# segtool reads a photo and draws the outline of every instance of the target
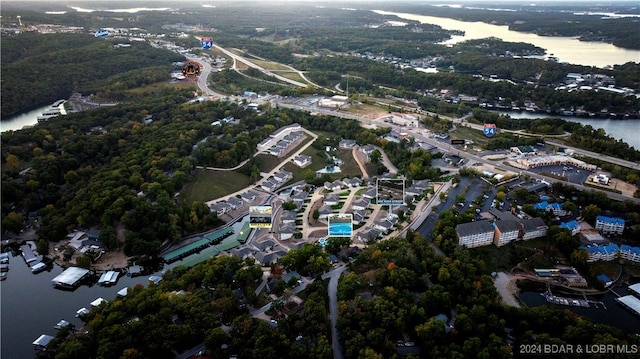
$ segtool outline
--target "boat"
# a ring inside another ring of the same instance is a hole
[[[44,263],[40,262],[37,263],[30,267],[32,268],[31,269],[32,273],[35,274],[40,272],[46,269],[46,265]]]
[[[5,252],[1,253],[0,254],[0,263],[8,263],[9,261],[9,253]]]
[[[7,264],[0,264],[0,271],[3,272],[7,272],[9,269],[9,265]]]
[[[7,277],[7,272],[0,272],[0,281],[5,280]]]

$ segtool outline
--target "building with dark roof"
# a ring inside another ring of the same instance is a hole
[[[521,226],[518,221],[510,220],[500,220],[495,222],[494,244],[499,247],[518,239],[520,232]]]
[[[459,224],[456,227],[457,238],[458,244],[471,248],[491,244],[494,237],[494,229],[491,222],[484,220]]]
[[[537,217],[530,219],[524,219],[520,221],[523,225],[521,236],[523,240],[527,240],[535,238],[543,237],[547,235],[548,227],[542,219]]]

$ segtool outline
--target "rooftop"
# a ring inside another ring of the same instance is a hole
[[[490,222],[485,220],[479,221],[459,224],[455,227],[458,234],[462,237],[477,234],[490,232],[494,232],[494,229]]]

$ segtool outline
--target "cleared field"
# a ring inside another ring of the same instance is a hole
[[[278,63],[268,61],[258,60],[253,60],[252,58],[252,62],[261,67],[268,70],[291,70],[289,67]]]
[[[251,184],[249,176],[233,171],[221,171],[198,169],[194,172],[194,179],[186,188],[182,193],[182,200],[189,204],[195,201],[207,201],[215,199],[242,189]]]
[[[288,163],[282,168],[293,173],[293,178],[292,182],[303,181],[309,172],[314,173],[319,170],[323,168],[327,165],[326,158],[323,154],[323,152],[311,146],[301,153],[312,157],[312,163],[304,168],[301,168],[293,163]]]
[[[345,177],[362,176],[362,173],[357,163],[353,157],[351,150],[339,150],[336,155],[343,162],[340,166],[342,173],[341,177]]]
[[[282,162],[282,159],[268,154],[261,154],[257,156],[256,157],[256,161],[262,173],[263,172],[269,172],[272,170]]]
[[[307,83],[307,81],[302,78],[297,72],[277,72],[277,74],[288,79],[304,83]]]
[[[482,131],[475,130],[467,127],[458,127],[453,131],[449,132],[451,139],[459,139],[470,140],[475,143],[471,146],[480,147],[484,147],[488,141],[490,139],[484,135]]]

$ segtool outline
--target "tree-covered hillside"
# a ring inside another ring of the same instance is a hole
[[[168,79],[172,61],[182,61],[184,57],[176,53],[153,48],[147,43],[134,42],[130,48],[114,48],[113,44],[118,40],[103,40],[87,34],[46,34],[24,33],[17,36],[2,37],[1,92],[1,117],[6,118],[27,109],[48,104],[60,99],[67,99],[73,92],[92,93],[99,92],[106,84],[117,84],[121,88],[129,88]],[[149,73],[142,69],[153,68]],[[123,100],[121,97],[113,100]]]

